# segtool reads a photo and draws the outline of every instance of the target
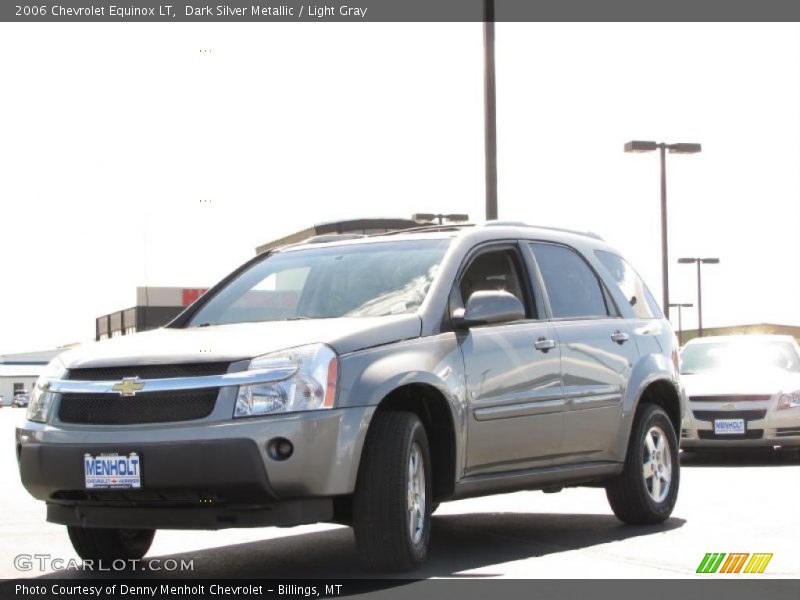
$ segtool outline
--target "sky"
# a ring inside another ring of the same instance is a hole
[[[482,220],[484,209],[482,24],[347,23],[1,24],[0,36],[0,354],[42,349],[93,339],[96,316],[135,305],[137,285],[207,287],[253,255],[255,246],[318,222],[364,216],[408,216],[415,212],[461,212]],[[661,299],[658,155],[623,153],[625,141],[702,142],[702,154],[667,156],[671,301],[696,302],[695,268],[676,264],[679,256],[715,256],[722,261],[703,270],[703,318],[705,327],[766,322],[800,325],[800,24],[500,24],[496,25],[499,218],[596,232],[623,252]],[[684,327],[696,327],[696,311],[684,311]]]

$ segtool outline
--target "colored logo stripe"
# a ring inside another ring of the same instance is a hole
[[[744,573],[757,574],[764,572],[773,555],[772,553],[757,553],[753,554],[745,553],[706,553],[696,571],[697,573],[712,574],[718,573],[723,574],[737,574],[741,572],[744,566]]]
[[[720,571],[722,573],[739,573],[746,560],[750,553],[731,553],[725,561]]]
[[[753,554],[744,571],[746,573],[763,573],[771,559],[773,555],[772,553],[762,553],[758,554]]]
[[[726,553],[706,553],[703,559],[697,569],[696,573],[716,573]]]

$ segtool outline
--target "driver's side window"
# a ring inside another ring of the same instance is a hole
[[[522,276],[521,265],[521,260],[517,251],[511,248],[488,250],[472,258],[469,265],[462,275],[458,285],[460,294],[461,306],[465,305],[472,294],[477,291],[494,290],[501,290],[515,295],[526,309],[526,314],[530,312],[529,303],[524,292],[525,280]],[[532,317],[529,313],[527,318]]]

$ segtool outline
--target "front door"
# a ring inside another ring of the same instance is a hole
[[[561,445],[564,400],[562,399],[559,350],[552,324],[538,318],[542,313],[537,306],[516,245],[492,246],[483,249],[468,259],[468,265],[460,278],[455,294],[465,301],[475,290],[502,289],[516,295],[526,307],[528,318],[517,322],[474,327],[457,335],[464,358],[469,416],[465,475],[472,475],[516,470],[551,464]]]

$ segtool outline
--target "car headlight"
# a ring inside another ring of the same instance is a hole
[[[790,393],[784,393],[780,394],[777,408],[782,409],[795,408],[800,407],[800,390]]]
[[[338,359],[336,353],[328,346],[321,344],[314,344],[299,347],[258,357],[252,360],[248,370],[283,369],[290,368],[293,374],[283,380],[267,383],[239,386],[233,417],[245,417],[334,408],[338,378]]]
[[[26,418],[31,421],[46,423],[53,404],[53,400],[55,393],[49,391],[50,382],[64,377],[67,370],[58,357],[50,361],[43,372],[37,380],[31,393],[27,410]]]

